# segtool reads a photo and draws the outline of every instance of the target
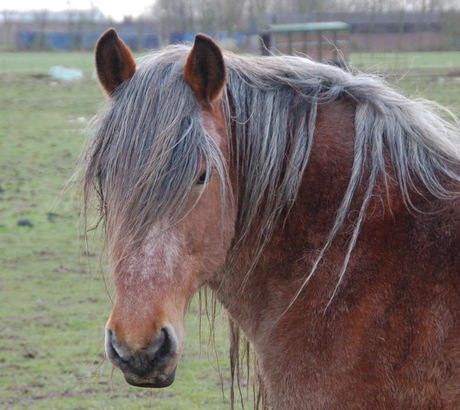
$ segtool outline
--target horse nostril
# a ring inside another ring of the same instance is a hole
[[[122,350],[111,329],[106,328],[105,340],[105,344],[106,352],[107,356],[112,363],[119,368],[124,360],[124,355]]]
[[[160,365],[166,365],[169,360],[173,358],[177,350],[177,341],[174,333],[171,328],[165,327],[160,332],[160,334],[153,346],[155,351],[153,359]]]
[[[164,339],[163,343],[158,351],[158,352],[157,356],[161,357],[175,352],[176,348],[175,344],[175,340],[174,336],[168,328],[164,327],[165,328],[161,329],[161,333],[164,335]]]
[[[161,332],[164,336],[164,340],[159,350],[157,355],[158,357],[162,357],[169,354],[171,351],[172,346],[171,339],[166,328],[162,328]]]

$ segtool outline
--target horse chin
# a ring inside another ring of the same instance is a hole
[[[136,387],[151,388],[162,388],[170,386],[174,381],[177,367],[175,367],[173,371],[168,375],[157,375],[150,377],[140,377],[134,374],[130,373],[125,373],[124,376],[127,383],[131,385]]]

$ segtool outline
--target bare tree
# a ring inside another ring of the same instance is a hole
[[[247,0],[234,0],[230,1],[224,0],[218,0],[221,4],[220,11],[221,9],[221,27],[224,27],[227,32],[231,35],[236,31],[244,29],[247,22],[245,18],[246,14]]]
[[[249,29],[253,32],[262,28],[265,24],[315,21],[324,21],[331,18],[338,19],[346,18],[347,13],[359,13],[364,20],[361,26],[367,30],[367,48],[372,49],[377,30],[388,29],[382,26],[386,24],[394,31],[398,33],[398,49],[402,49],[408,23],[420,33],[418,40],[418,48],[424,48],[425,37],[423,33],[427,28],[427,22],[432,20],[433,13],[439,13],[443,22],[443,32],[452,44],[459,26],[456,10],[460,8],[460,0],[231,0],[157,0],[153,7],[153,16],[165,39],[169,39],[171,32],[191,31],[218,32],[226,31],[231,34],[237,30],[245,31]],[[418,19],[414,21],[414,13],[419,13]],[[386,15],[385,20],[381,17]]]
[[[14,33],[14,23],[16,12],[10,10],[2,9],[3,22],[2,26],[3,34],[0,38],[3,38],[3,45],[5,50],[9,51],[13,50],[14,46],[13,31]]]
[[[33,47],[38,49],[43,50],[47,48],[46,34],[48,22],[48,14],[49,14],[47,10],[42,10],[34,12],[34,20],[38,26],[39,30],[38,31],[38,38],[36,38],[34,42]]]
[[[183,32],[193,29],[193,17],[190,11],[190,1],[184,0],[159,0],[152,6],[152,17],[159,27],[161,35],[167,40],[173,32]]]

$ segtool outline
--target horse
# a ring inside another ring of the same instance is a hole
[[[460,131],[449,110],[427,101],[406,98],[378,77],[293,56],[244,57],[221,50],[211,38],[198,33],[192,46],[178,45],[150,53],[136,62],[131,52],[113,28],[101,35],[95,50],[97,74],[108,104],[95,118],[83,162],[82,187],[86,212],[97,206],[103,222],[115,293],[114,305],[105,329],[106,356],[132,386],[163,388],[173,383],[184,344],[184,316],[191,297],[204,285],[209,287],[253,348],[268,406],[278,409],[413,408],[460,408]]]

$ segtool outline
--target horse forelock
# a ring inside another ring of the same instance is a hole
[[[190,89],[183,79],[182,72],[186,54],[184,48],[178,47],[166,53],[155,53],[145,58],[132,78],[117,89],[107,106],[95,119],[85,160],[85,173],[83,177],[83,189],[87,205],[94,190],[98,194],[99,208],[105,221],[109,243],[123,245],[128,251],[140,246],[154,224],[165,226],[175,223],[181,218],[197,177],[203,168],[224,174],[223,166],[224,162],[218,147],[202,126],[199,107]]]

